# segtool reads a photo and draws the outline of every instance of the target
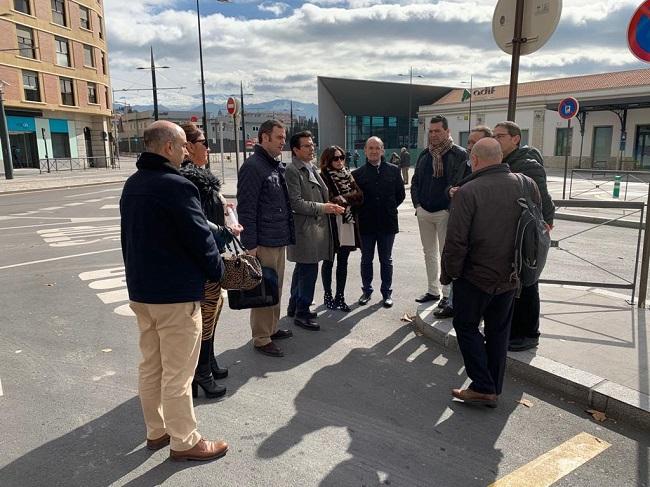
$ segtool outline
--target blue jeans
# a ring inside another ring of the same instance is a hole
[[[362,290],[364,294],[371,295],[373,291],[372,283],[373,277],[373,266],[375,247],[377,248],[380,264],[381,286],[381,293],[384,299],[391,297],[392,293],[392,283],[393,273],[392,252],[395,236],[395,234],[379,233],[361,234],[361,266]]]
[[[296,315],[303,315],[309,312],[310,307],[314,297],[316,280],[318,275],[318,263],[296,263],[292,277],[289,307],[295,307]]]

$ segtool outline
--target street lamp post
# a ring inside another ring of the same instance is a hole
[[[413,72],[413,68],[411,65],[409,72],[409,86],[408,109],[408,141],[407,146],[410,151],[412,146],[411,141],[412,115],[411,117],[412,103],[412,90]],[[425,78],[421,75],[415,75],[415,77],[420,78]],[[404,77],[408,75],[405,74],[399,74],[398,76]]]
[[[4,106],[4,87],[5,81],[0,80],[0,142],[2,145],[2,150],[6,180],[13,179],[13,163],[10,148],[10,142]]]
[[[158,112],[157,87],[156,84],[156,69],[168,69],[170,66],[155,66],[154,59],[153,51],[153,47],[150,45],[150,58],[151,62],[150,67],[139,67],[136,69],[141,70],[147,69],[151,70],[154,111],[154,120],[157,121],[159,113]]]

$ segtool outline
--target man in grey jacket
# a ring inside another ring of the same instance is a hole
[[[311,312],[309,308],[313,300],[318,272],[318,265],[320,261],[333,259],[334,247],[328,214],[343,214],[344,208],[329,201],[328,189],[312,163],[314,156],[314,146],[312,135],[308,130],[293,135],[289,141],[292,152],[292,162],[287,166],[286,177],[289,199],[295,222],[295,245],[288,246],[287,259],[295,263],[291,286],[291,294],[287,314],[293,317],[296,325],[311,331],[316,331],[321,328],[315,321],[316,313]]]

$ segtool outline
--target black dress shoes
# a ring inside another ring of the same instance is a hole
[[[269,337],[273,340],[284,339],[292,337],[293,335],[292,331],[287,329],[279,329]]]
[[[508,348],[509,351],[523,351],[535,348],[539,345],[539,337],[522,337],[520,338],[515,338],[510,340]]]
[[[310,315],[297,315],[294,320],[294,324],[307,330],[312,331],[320,331],[320,325],[316,323],[313,319],[308,316]]]
[[[365,294],[365,293],[359,298],[358,303],[360,305],[365,305],[370,301],[371,297],[371,295],[369,294]]]
[[[427,292],[414,300],[419,303],[424,303],[434,301],[436,301],[440,299],[440,295],[434,295]]]
[[[271,342],[263,346],[255,346],[255,350],[263,354],[274,357],[283,357],[284,355],[283,351],[272,342]]]
[[[295,307],[288,306],[287,311],[287,316],[291,318],[295,317],[296,315],[296,311]],[[314,319],[318,317],[317,313],[311,311],[307,313],[307,315],[310,319]]]
[[[445,319],[450,318],[454,316],[454,312],[453,308],[447,305],[441,308],[436,308],[436,309],[433,313],[434,317],[441,319]]]
[[[383,306],[386,308],[391,308],[393,305],[394,304],[392,298],[390,297],[386,297],[388,298],[384,298],[383,302]]]

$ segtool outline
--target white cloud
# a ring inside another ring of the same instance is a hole
[[[286,3],[282,2],[271,2],[265,1],[258,5],[258,10],[271,13],[277,17],[285,13],[291,6]]]

